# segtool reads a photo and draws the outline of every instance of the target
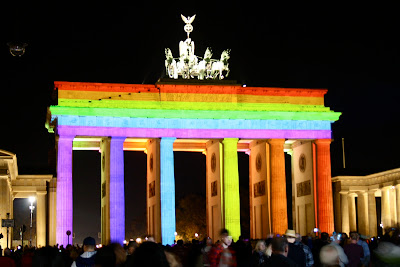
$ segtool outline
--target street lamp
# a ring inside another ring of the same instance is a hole
[[[32,226],[33,216],[33,211],[35,207],[33,204],[34,200],[35,202],[35,197],[31,196],[33,197],[29,197],[29,200],[31,205],[29,206],[30,212],[30,246],[32,246],[32,228],[33,224]]]

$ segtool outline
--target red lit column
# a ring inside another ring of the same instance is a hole
[[[330,147],[331,139],[319,139],[315,141],[316,147],[317,156],[316,160],[317,178],[317,202],[318,222],[318,226],[321,232],[326,232],[330,234],[334,231],[333,201],[332,191],[331,172]]]
[[[285,170],[284,145],[285,139],[271,139],[267,141],[270,145],[270,160],[271,178],[270,182],[271,204],[272,230],[273,234],[284,234],[288,226],[287,209],[286,183]]]

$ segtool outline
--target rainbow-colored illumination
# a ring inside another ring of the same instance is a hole
[[[114,138],[161,138],[161,185],[161,209],[162,239],[164,244],[172,244],[175,227],[175,214],[173,210],[174,191],[172,140],[180,138],[226,139],[224,153],[233,154],[229,151],[233,146],[233,141],[241,138],[252,139],[331,139],[331,124],[340,118],[341,113],[335,112],[324,106],[324,96],[328,90],[320,89],[258,88],[235,85],[160,84],[152,85],[55,82],[55,88],[58,93],[58,105],[49,107],[53,121],[57,119],[57,132],[59,136],[110,136]],[[240,234],[240,221],[236,218],[240,208],[230,193],[237,193],[237,169],[237,158],[225,158],[224,163],[224,200],[225,223],[234,236]],[[57,200],[57,211],[64,212],[70,208],[69,200],[63,199],[72,196],[62,181],[59,185],[62,193]],[[57,243],[61,239],[61,232],[72,225],[72,218],[69,213],[61,218],[69,222],[58,221]],[[65,165],[58,168],[59,181],[69,180],[71,167],[68,160]],[[231,187],[235,190],[228,192],[227,187]]]
[[[328,107],[324,107],[324,95],[328,90],[313,89],[259,88],[228,85],[173,85],[169,84],[141,85],[85,83],[56,82],[54,87],[58,89],[58,105],[50,108],[53,119],[58,118],[58,135],[88,136],[168,137],[183,138],[293,138],[310,139],[331,138],[331,123],[339,119],[340,113],[331,111]]]

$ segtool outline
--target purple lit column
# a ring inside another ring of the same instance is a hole
[[[175,214],[175,190],[174,167],[174,163],[173,144],[176,138],[169,138],[162,138],[160,144],[160,184],[161,206],[161,226],[162,244],[167,246],[167,244],[171,245],[174,243],[175,235],[174,235],[176,227]]]
[[[110,238],[112,243],[118,243],[122,245],[125,238],[125,207],[124,184],[124,159],[123,144],[126,138],[118,137],[112,137],[110,145]]]
[[[64,245],[64,248],[67,244],[72,242],[72,239],[68,240],[68,237],[66,233],[69,229],[73,234],[73,203],[72,170],[72,156],[73,136],[59,136],[58,141],[57,166],[57,191],[56,214],[57,218],[56,220],[57,224],[56,241],[59,245]]]

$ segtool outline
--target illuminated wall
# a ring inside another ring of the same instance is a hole
[[[55,88],[58,94],[58,105],[49,107],[53,120],[57,119],[57,133],[60,137],[67,136],[83,136],[157,138],[165,139],[165,146],[161,144],[161,166],[171,166],[171,152],[168,147],[173,143],[166,141],[178,138],[233,139],[241,138],[254,139],[331,139],[331,124],[339,118],[340,114],[324,106],[324,96],[328,90],[320,89],[300,89],[252,87],[245,87],[233,85],[209,85],[167,84],[143,85],[89,83],[55,82]],[[60,197],[57,194],[57,216],[61,212],[62,219],[58,220],[57,242],[65,244],[60,236],[66,229],[72,227],[72,218],[69,210],[73,200],[68,199],[73,192],[69,193],[71,165],[67,160],[64,167],[58,169]],[[168,207],[162,205],[164,199],[172,199],[173,165],[171,169],[161,170],[161,184],[166,183],[166,187],[161,189],[161,211],[162,239],[173,240],[170,236],[175,227],[175,216],[166,216],[162,214],[172,214]],[[227,193],[224,200],[234,208],[228,211],[227,223],[236,236],[240,231],[236,215],[239,205],[234,203],[234,197]],[[232,172],[235,160],[231,158],[225,162],[230,168],[225,168],[225,172]],[[236,190],[236,173],[227,184]],[[67,149],[61,149],[61,159],[69,158]]]

